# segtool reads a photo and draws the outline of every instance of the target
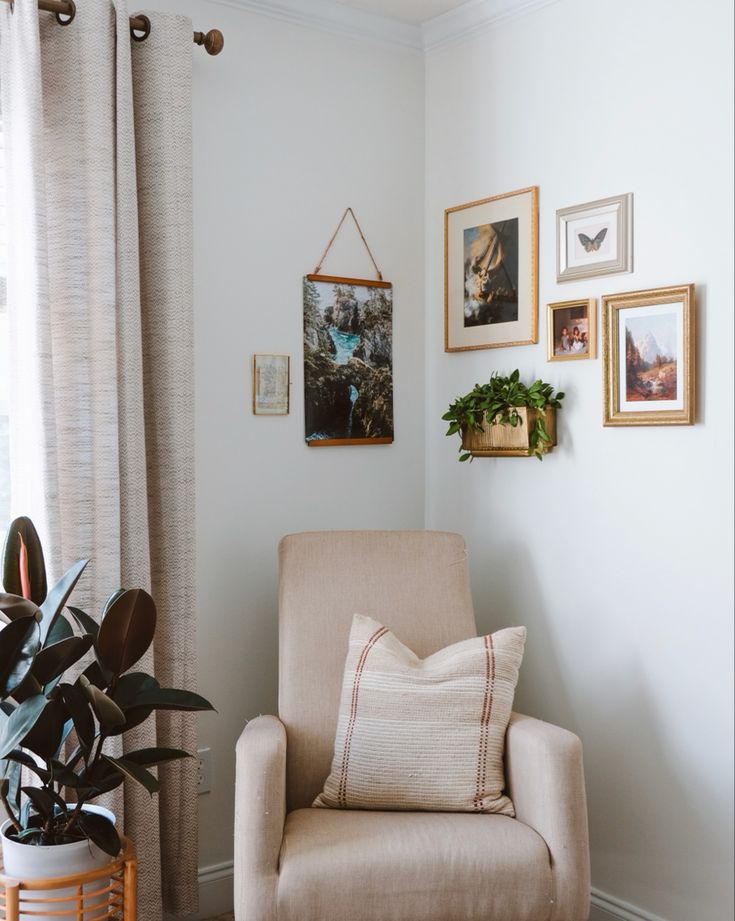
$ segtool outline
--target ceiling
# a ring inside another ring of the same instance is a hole
[[[416,25],[464,5],[468,0],[336,0],[340,5],[395,19]]]

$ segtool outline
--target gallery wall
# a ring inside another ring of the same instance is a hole
[[[484,630],[525,623],[529,631],[517,708],[575,730],[585,743],[596,920],[615,918],[679,921],[722,921],[731,915],[732,824],[732,353],[733,333],[732,218],[732,5],[726,0],[703,3],[561,0],[478,33],[462,43],[426,55],[426,228],[427,527],[460,530],[468,541],[478,624]],[[546,363],[545,303],[690,282],[698,286],[698,423],[691,427],[602,428],[602,360]],[[443,353],[443,209],[531,185],[540,186],[539,290],[541,303],[539,345],[451,354]],[[567,393],[560,416],[560,444],[547,459],[481,459],[462,465],[440,419],[449,402],[496,371],[508,372],[517,367],[528,382],[539,376]],[[557,285],[555,269],[555,209],[628,192],[634,193],[634,273]]]

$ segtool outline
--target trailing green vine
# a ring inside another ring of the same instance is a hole
[[[530,387],[520,382],[520,373],[517,369],[507,377],[493,373],[488,383],[475,385],[472,391],[452,402],[442,419],[450,423],[446,436],[459,435],[461,440],[463,430],[481,431],[484,420],[491,424],[518,426],[522,420],[517,410],[522,406],[542,411],[549,406],[559,409],[565,394],[561,392],[555,393],[552,386],[537,379]],[[536,456],[540,461],[548,450],[551,439],[547,431],[543,414],[539,412],[535,417],[535,422],[529,432],[529,456]],[[463,462],[472,459],[471,453],[464,451],[461,443],[459,461]]]

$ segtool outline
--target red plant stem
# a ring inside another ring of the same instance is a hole
[[[31,588],[28,564],[28,555],[27,548],[23,539],[22,534],[18,531],[18,536],[20,541],[19,560],[19,571],[21,586],[21,594],[26,599],[31,599]]]

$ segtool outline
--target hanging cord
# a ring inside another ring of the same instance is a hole
[[[351,207],[347,207],[320,260],[314,271],[314,275],[319,275],[323,263],[348,214],[351,215],[375,269],[379,280],[382,281],[383,277],[377,265],[357,219]]]

